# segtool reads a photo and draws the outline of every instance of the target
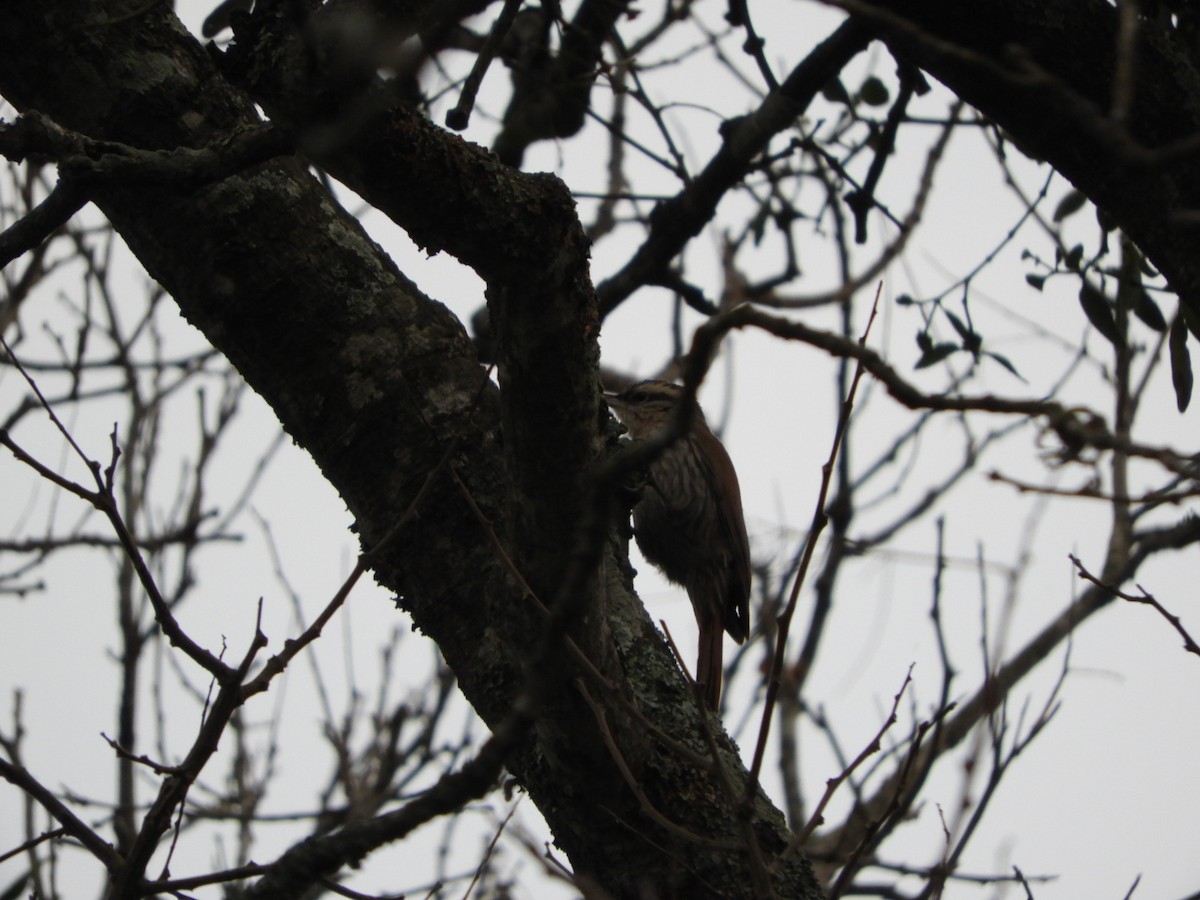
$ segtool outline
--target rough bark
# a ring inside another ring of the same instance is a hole
[[[379,556],[374,573],[442,650],[474,707],[493,726],[505,720],[543,618],[494,545],[448,469],[460,477],[516,568],[545,604],[569,604],[569,632],[602,676],[590,678],[564,649],[544,659],[534,725],[507,764],[536,802],[579,873],[615,896],[750,896],[745,836],[751,831],[769,859],[789,840],[781,815],[760,797],[740,831],[729,795],[710,771],[657,738],[612,697],[623,694],[669,737],[707,756],[687,689],[630,586],[606,497],[595,498],[590,473],[605,451],[595,374],[597,321],[585,246],[567,191],[553,178],[521,175],[403,108],[377,110],[363,125],[360,153],[341,145],[327,160],[330,169],[393,180],[391,195],[415,238],[428,247],[451,250],[483,272],[501,339],[500,392],[491,387],[458,320],[418,291],[294,157],[274,161],[200,189],[134,180],[91,185],[92,198],[187,317],[236,365],[346,500],[367,549],[389,532],[430,478],[418,515]],[[209,146],[226,140],[256,120],[247,97],[230,86],[163,4],[66,2],[9,4],[0,34],[0,93],[21,110],[35,109],[84,134],[148,149]],[[815,896],[811,871],[797,853],[772,877],[779,896]],[[583,553],[606,560],[584,580],[580,596],[561,597],[565,574]],[[578,546],[579,522],[598,514],[604,546]],[[610,737],[645,796],[630,791],[606,743]],[[721,761],[738,790],[746,774],[724,741]],[[602,726],[582,698],[579,684],[610,710]],[[646,808],[647,802],[679,828],[665,828]],[[138,873],[119,873],[122,883],[135,884]]]
[[[615,537],[603,549],[604,565],[574,598],[559,596],[573,562],[600,549],[576,544],[580,522],[605,513],[588,476],[605,449],[595,382],[597,312],[582,235],[566,190],[553,178],[521,175],[398,104],[367,105],[350,142],[313,129],[323,114],[321,91],[286,79],[304,71],[303,49],[281,43],[259,72],[242,71],[258,99],[321,164],[399,222],[425,247],[453,253],[483,275],[499,339],[501,392],[489,387],[459,321],[416,289],[294,158],[272,162],[199,190],[133,181],[93,185],[93,199],[188,318],[236,365],[345,498],[368,548],[388,532],[434,472],[416,527],[405,528],[374,569],[451,663],[469,700],[490,725],[504,721],[542,618],[489,541],[484,526],[440,463],[446,455],[525,580],[545,603],[570,603],[571,634],[606,679],[668,735],[705,753],[685,687],[629,586]],[[890,1],[845,4],[903,58],[933,74],[1076,184],[1130,234],[1190,306],[1200,312],[1200,261],[1178,216],[1200,208],[1193,153],[1158,155],[1200,132],[1200,82],[1186,53],[1148,29],[1139,37],[1134,100],[1126,128],[1109,118],[1116,43],[1115,13],[1101,0]],[[750,896],[754,891],[731,804],[711,775],[652,736],[563,652],[548,661],[535,727],[509,761],[578,870],[615,895]],[[19,1],[7,5],[0,35],[0,93],[20,109],[35,109],[84,134],[150,148],[213,146],[255,122],[253,108],[161,4]],[[697,845],[657,822],[625,783],[604,741],[610,736],[656,810],[688,831],[727,843]],[[768,858],[788,839],[780,815],[760,799],[749,825]],[[780,897],[815,894],[807,868],[795,854],[773,882]],[[602,730],[575,686],[580,679],[611,710]],[[728,751],[722,758],[736,786],[746,775]]]

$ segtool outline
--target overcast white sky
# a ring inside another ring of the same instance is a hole
[[[1140,874],[1139,898],[1180,898],[1200,890],[1200,776],[1194,754],[1200,742],[1200,661],[1184,653],[1174,632],[1147,608],[1116,605],[1084,625],[1073,640],[1069,675],[1054,722],[1008,773],[962,868],[983,875],[1018,865],[1027,876],[1058,876],[1033,888],[1039,900],[1123,896]],[[28,762],[45,783],[95,795],[108,793],[113,760],[99,733],[113,733],[116,666],[97,649],[97,635],[111,633],[111,610],[91,593],[111,577],[111,563],[98,554],[77,553],[53,572],[42,596],[0,600],[0,728],[9,728],[13,688],[24,687]],[[738,334],[701,394],[738,467],[756,559],[792,553],[807,524],[837,413],[827,364],[819,352],[756,334]],[[856,600],[836,608],[821,663],[809,686],[852,754],[874,735],[910,665],[915,663],[911,698],[926,715],[942,683],[929,620],[933,519],[896,544],[851,566]],[[1025,550],[1033,555],[1007,647],[1012,650],[1056,614],[1078,588],[1067,554],[1099,566],[1106,538],[1104,509],[1081,500],[1054,504],[1030,534],[1027,499],[978,477],[941,510],[946,524],[946,619],[963,694],[979,683],[980,578],[973,562],[981,549],[997,565],[988,581],[989,599],[999,605],[1004,585],[999,569]],[[956,135],[916,247],[883,280],[883,311],[870,342],[903,371],[912,372],[917,315],[890,302],[902,292],[926,297],[968,270],[997,244],[1021,212],[977,133]],[[300,450],[283,447],[254,502],[273,523],[285,573],[313,612],[331,595],[352,564],[355,550],[346,510]],[[973,284],[974,310],[987,309],[992,346],[1012,359],[1031,385],[1023,388],[996,366],[978,388],[1029,396],[1061,369],[1063,356],[1004,311],[1042,323],[1070,343],[1087,329],[1066,278],[1039,294],[1024,283],[1023,248],[1051,257],[1053,249],[1033,228]],[[263,596],[273,646],[295,630],[292,613],[265,560],[261,535],[250,534],[247,545],[210,551],[200,576],[206,603],[188,606],[183,623],[200,642],[239,654],[252,634],[255,600]],[[334,687],[353,680],[368,696],[379,675],[374,642],[399,624],[385,596],[363,585],[317,655]],[[671,307],[666,297],[637,297],[605,323],[604,364],[650,375],[668,359]],[[445,256],[425,259],[394,226],[372,213],[371,232],[424,290],[467,320],[483,301],[480,281]],[[838,16],[816,3],[750,3],[773,59],[792,62],[833,28]],[[936,863],[942,842],[936,804],[950,818],[962,792],[962,772],[945,767],[924,794],[928,805],[888,846],[891,860],[918,866]],[[1196,550],[1144,570],[1143,585],[1200,633],[1195,589]],[[0,458],[0,531],[9,535],[28,515],[45,522],[48,495],[9,458]],[[641,564],[638,587],[654,619],[665,619],[687,658],[694,648],[692,613],[684,595]],[[1145,436],[1185,450],[1196,445],[1196,413],[1177,414],[1164,372],[1144,409]],[[525,168],[555,171],[577,190],[599,189],[597,156],[575,156],[587,133],[564,147],[545,146],[532,151]],[[292,740],[315,740],[311,679],[299,676],[264,704],[280,704]],[[981,467],[1035,480],[1042,471],[1035,428],[1028,427]],[[903,144],[882,188],[898,208],[905,209],[927,144]],[[713,115],[680,109],[671,121],[687,127],[684,151],[699,169],[718,141]],[[1062,663],[1061,650],[1013,694],[1013,721],[1026,701],[1040,710]],[[719,236],[706,231],[688,248],[689,279],[715,285]],[[839,770],[816,732],[807,734],[804,775],[813,795]],[[272,441],[273,415],[255,398],[256,412],[239,425],[239,454],[257,452]],[[21,841],[20,800],[14,789],[0,784],[0,853]],[[907,415],[869,383],[862,397],[874,427],[894,429]],[[920,461],[920,473],[957,461],[961,432],[949,423],[926,436],[945,452]],[[388,852],[406,871],[427,867],[438,828]],[[85,448],[103,458],[112,422],[102,415],[69,423]],[[712,96],[722,81],[682,80],[678,90],[732,115],[743,95]],[[753,729],[737,713],[752,688],[746,681],[733,683],[726,722],[745,749],[753,747]],[[400,666],[424,674],[433,648],[405,629]],[[594,256],[597,282],[623,262],[629,243],[600,243]],[[807,291],[833,284],[832,260],[804,258]],[[1067,397],[1095,404],[1095,370],[1069,382]],[[196,33],[211,4],[180,0],[177,12]],[[49,433],[29,437],[48,459],[74,465]],[[855,64],[891,79],[893,67],[877,48]],[[864,532],[900,505],[885,496],[861,520]],[[999,897],[999,889],[951,884],[946,897]],[[1036,193],[1047,172],[1029,163],[1020,167],[1028,194]],[[0,379],[0,411],[24,391],[11,375]],[[461,836],[464,867],[478,856],[482,830]],[[287,843],[267,831],[257,858],[265,862]],[[944,112],[948,95],[939,90],[919,104],[931,116]],[[178,320],[169,339],[182,348],[199,339]],[[485,141],[491,129],[486,115],[478,114],[467,137]],[[300,793],[312,774],[292,767],[282,777]],[[354,887],[366,891],[402,888],[373,880],[376,866]],[[1090,212],[1068,231],[1090,241]],[[130,274],[128,303],[145,295],[138,276]],[[854,451],[869,460],[870,440],[859,434]],[[0,865],[0,885],[19,871],[12,862]],[[91,886],[91,864],[68,870]],[[172,427],[185,437],[192,427],[181,412]],[[513,865],[533,869],[533,859],[514,851]],[[1049,192],[1053,202],[1069,188],[1058,178]],[[841,796],[827,818],[834,822],[849,798]],[[769,244],[760,255],[765,271],[774,265]],[[1092,333],[1088,345],[1099,355],[1104,343]],[[832,327],[828,312],[806,320]],[[537,823],[528,802],[521,818]],[[66,522],[82,512],[57,510]],[[709,2],[714,22],[723,5]],[[553,896],[540,887],[526,896]]]

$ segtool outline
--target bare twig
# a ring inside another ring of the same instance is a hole
[[[1105,583],[1090,572],[1074,554],[1068,555],[1077,570],[1079,577],[1094,584],[1112,595],[1128,602],[1149,605],[1168,621],[1184,640],[1184,650],[1200,656],[1200,647],[1184,627],[1180,617],[1169,612],[1155,597],[1144,590],[1140,585],[1136,585],[1140,595],[1130,594]]]
[[[827,521],[826,502],[840,445],[847,428],[857,389],[865,368],[860,357],[849,391],[842,405],[837,427],[828,458],[822,468],[822,476],[812,522],[806,537],[803,554],[795,575],[787,605],[779,618],[778,630],[767,687],[767,694],[746,790],[743,800],[743,808],[747,811],[757,789],[776,700],[781,683],[790,623],[799,599],[799,594],[815,550],[816,542]],[[879,294],[877,290],[876,302],[859,342],[860,347],[864,346],[876,313]]]

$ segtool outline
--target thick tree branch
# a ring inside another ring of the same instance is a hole
[[[888,0],[839,0],[838,4],[886,40],[897,56],[933,74],[953,91],[1002,127],[1030,155],[1049,162],[1129,233],[1193,311],[1200,313],[1200,259],[1194,251],[1195,230],[1186,223],[1200,208],[1200,182],[1194,176],[1200,121],[1200,75],[1182,47],[1146,22],[1137,32],[1135,61],[1130,69],[1118,59],[1118,10],[1102,0],[1056,0],[1044,4],[1009,0],[964,4],[949,0],[923,0],[917,3]],[[1112,116],[1116,72],[1132,74],[1131,105],[1124,116]]]
[[[345,498],[366,547],[383,538],[452,445],[454,470],[474,504],[450,477],[435,478],[420,506],[420,527],[406,528],[375,568],[425,633],[436,640],[475,709],[494,727],[506,720],[529,662],[528,644],[539,619],[536,606],[496,558],[473,507],[485,516],[528,584],[544,599],[572,584],[564,625],[608,681],[629,692],[643,718],[617,711],[608,722],[623,759],[647,789],[652,804],[689,834],[734,838],[734,848],[682,842],[648,818],[623,782],[592,717],[574,692],[575,664],[558,660],[536,673],[547,684],[534,728],[505,761],[533,796],[577,869],[618,895],[650,891],[691,897],[746,895],[748,879],[732,810],[697,759],[706,759],[687,687],[637,599],[611,540],[610,498],[594,496],[589,472],[604,452],[595,371],[597,323],[583,237],[568,194],[556,179],[518,174],[400,105],[372,106],[379,96],[366,89],[369,108],[351,143],[321,143],[312,113],[290,116],[277,95],[278,122],[336,173],[399,221],[426,247],[451,250],[484,275],[500,338],[502,397],[489,385],[459,322],[415,289],[296,160],[279,160],[195,191],[168,184],[98,184],[94,200],[185,314],[238,368]],[[73,131],[142,148],[208,147],[256,123],[246,95],[229,88],[163,4],[148,7],[135,21],[114,22],[117,5],[70,0],[53,8],[25,0],[9,7],[0,37],[0,92],[21,109],[37,108]],[[775,854],[789,841],[781,817],[759,794],[749,821],[765,854]],[[779,895],[810,896],[816,891],[806,862],[796,858],[775,875]],[[721,740],[721,760],[739,788],[745,776],[731,747]],[[693,747],[696,756],[679,756],[670,741]],[[646,718],[664,731],[661,742],[644,727]],[[579,521],[600,523],[580,536]]]
[[[848,21],[818,46],[790,74],[778,90],[770,92],[758,109],[746,116],[727,122],[723,130],[724,144],[699,175],[676,196],[658,205],[650,217],[650,232],[630,261],[617,273],[598,286],[601,317],[606,316],[637,289],[665,278],[669,264],[712,218],[721,199],[749,173],[755,161],[775,135],[792,125],[822,88],[869,43],[869,32],[854,21]]]

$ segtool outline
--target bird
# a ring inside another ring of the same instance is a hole
[[[750,550],[736,471],[726,449],[710,429],[697,404],[683,435],[668,446],[649,466],[644,490],[632,509],[635,539],[646,559],[688,592],[699,630],[699,651],[695,678],[706,706],[715,712],[719,706],[723,668],[723,631],[739,644],[748,637],[751,578]],[[645,380],[604,397],[633,440],[648,439],[667,428],[684,392],[678,384],[659,380]]]

